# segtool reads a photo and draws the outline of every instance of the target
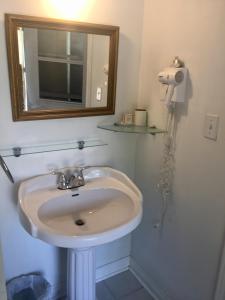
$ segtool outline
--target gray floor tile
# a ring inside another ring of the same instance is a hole
[[[113,296],[111,294],[109,290],[105,285],[104,282],[101,282],[97,284],[96,289],[96,295],[98,300],[115,300]]]
[[[138,290],[142,288],[141,284],[138,281],[130,271],[126,271],[108,279],[104,281],[104,283],[114,297],[116,299],[120,299],[120,298],[137,291]]]
[[[131,294],[121,298],[121,300],[154,300],[144,288],[142,289],[137,291]]]

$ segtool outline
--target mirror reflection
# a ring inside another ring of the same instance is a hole
[[[97,107],[107,107],[108,77],[110,36],[106,35],[91,34],[81,32],[58,30],[19,27],[17,31],[19,51],[19,63],[22,71],[23,93],[23,111],[70,108],[77,109]]]

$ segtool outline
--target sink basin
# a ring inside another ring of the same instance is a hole
[[[27,232],[34,237],[56,246],[63,247],[71,249],[68,256],[71,266],[69,271],[71,284],[75,280],[76,284],[76,289],[71,285],[69,291],[69,299],[90,300],[95,299],[95,290],[93,286],[95,281],[95,268],[94,247],[101,244],[107,243],[122,237],[129,233],[137,227],[140,222],[142,215],[142,196],[140,191],[130,179],[123,173],[114,169],[106,167],[93,167],[85,170],[84,173],[85,185],[76,189],[70,190],[59,190],[56,186],[57,176],[50,174],[38,176],[27,180],[21,183],[18,194],[19,202],[19,214],[21,223]],[[83,286],[87,287],[89,277],[89,287],[90,295],[86,293],[87,288],[79,292],[79,287]],[[75,276],[74,273],[81,275],[76,279],[70,277]],[[74,267],[79,268],[79,259],[81,263],[79,271]],[[85,260],[88,267],[84,270]],[[92,276],[86,274],[92,270]],[[85,278],[85,281],[80,282],[80,278]]]
[[[25,229],[34,237],[56,246],[68,248],[81,248],[94,246],[109,242],[119,238],[131,232],[140,222],[142,214],[142,197],[140,192],[134,184],[125,174],[110,168],[93,168],[84,170],[85,186],[79,188],[74,190],[58,190],[56,186],[56,176],[50,174],[40,176],[26,180],[20,185],[19,192],[19,209],[21,222]]]

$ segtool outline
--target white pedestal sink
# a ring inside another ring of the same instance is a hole
[[[68,300],[95,300],[95,246],[113,241],[126,235],[136,228],[140,222],[142,215],[142,196],[139,190],[131,180],[126,175],[121,172],[111,168],[101,167],[93,167],[84,171],[85,185],[77,189],[71,190],[59,190],[56,186],[56,176],[50,174],[44,175],[29,179],[21,183],[18,194],[19,200],[19,213],[21,223],[28,233],[34,237],[56,246],[61,247],[68,248]]]

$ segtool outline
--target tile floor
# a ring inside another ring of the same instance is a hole
[[[126,271],[103,281],[98,283],[97,286],[96,291],[97,299],[95,300],[154,300],[149,294],[142,286],[139,282],[130,271]]]

